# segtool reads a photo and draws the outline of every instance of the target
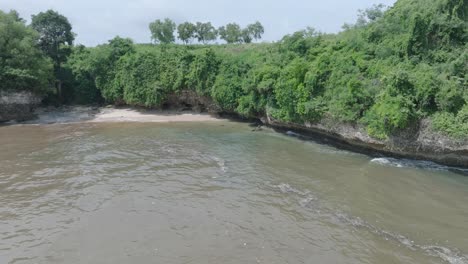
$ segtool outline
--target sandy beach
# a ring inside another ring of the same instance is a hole
[[[75,107],[49,108],[44,108],[36,110],[37,119],[25,122],[27,124],[43,124],[88,122],[92,123],[115,122],[157,122],[161,123],[168,122],[204,122],[219,121],[224,119],[205,113],[199,113],[187,111],[172,111],[150,110],[130,108],[100,107],[101,108],[77,106]]]
[[[194,122],[217,121],[222,120],[211,115],[203,113],[186,112],[166,111],[147,110],[142,111],[129,108],[120,109],[110,108],[106,108],[97,113],[89,122]]]

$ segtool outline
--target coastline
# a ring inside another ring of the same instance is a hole
[[[98,113],[88,122],[93,122],[97,123],[102,122],[153,122],[157,123],[166,122],[207,122],[220,121],[221,119],[209,114],[192,112],[193,111],[169,111],[147,110],[137,110],[133,108],[104,108]]]
[[[279,132],[286,133],[290,131],[297,133],[306,140],[312,140],[322,143],[332,145],[339,148],[374,156],[382,156],[432,161],[442,165],[464,168],[468,168],[468,144],[465,140],[457,141],[430,131],[429,126],[424,120],[417,126],[393,136],[386,140],[374,139],[367,134],[364,128],[356,125],[323,121],[313,124],[309,123],[301,124],[280,122],[268,116],[256,119],[264,125],[272,128]],[[131,107],[117,107],[63,106],[58,108],[37,108],[35,112],[36,119],[23,122],[10,122],[5,124],[23,124],[38,125],[72,123],[106,123],[129,122],[163,123],[178,122],[215,122],[226,120],[246,121],[238,116],[233,114],[209,113],[202,113],[190,110],[185,111],[179,110],[154,110]],[[251,119],[247,121],[255,122]]]
[[[362,126],[352,124],[338,123],[328,120],[324,120],[317,123],[307,123],[303,124],[291,123],[286,123],[275,120],[268,116],[261,119],[264,124],[273,128],[280,132],[285,132],[292,131],[305,138],[332,145],[339,148],[374,156],[383,156],[408,159],[431,161],[443,165],[464,168],[468,168],[468,139],[460,140],[456,140],[432,131],[427,120],[422,120],[415,126],[402,131],[397,134],[391,135],[387,140],[381,140],[370,137]]]
[[[205,113],[200,113],[192,111],[162,110],[156,110],[140,109],[132,107],[99,107],[77,106],[64,106],[57,108],[39,108],[35,110],[36,119],[19,123],[22,124],[47,124],[70,123],[104,123],[127,122],[140,122],[157,123],[180,122],[214,122],[224,120],[218,116]]]

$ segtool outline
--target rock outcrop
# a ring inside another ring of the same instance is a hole
[[[163,104],[163,109],[188,110],[198,112],[202,112],[217,113],[221,110],[218,105],[214,103],[212,99],[208,96],[203,96],[198,94],[192,90],[182,90],[175,93],[169,95]]]
[[[468,139],[463,139],[457,140],[440,134],[432,130],[430,120],[425,119],[416,124],[412,127],[394,134],[385,140],[380,140],[370,137],[363,126],[355,124],[339,123],[326,119],[316,123],[310,123],[298,124],[281,122],[268,116],[261,119],[264,124],[284,131],[291,130],[324,142],[344,148],[365,153],[380,153],[391,156],[427,160],[450,166],[455,166],[468,168]]]
[[[14,120],[19,121],[23,121],[35,118],[34,109],[40,102],[42,100],[37,96],[30,92],[23,91],[19,92],[7,91],[0,91],[0,122],[5,122]]]

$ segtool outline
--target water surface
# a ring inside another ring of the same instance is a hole
[[[42,125],[20,125],[0,127],[0,263],[316,263],[468,263],[468,178],[440,166],[364,156],[265,130],[254,132],[248,124],[223,121],[208,123],[89,123]]]

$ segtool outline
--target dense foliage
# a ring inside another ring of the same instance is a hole
[[[25,25],[25,21],[20,18],[16,12],[5,13],[0,10],[0,90],[24,90],[42,93],[48,89],[49,85],[49,80],[52,79],[52,62],[47,58],[36,45],[39,38],[39,34],[31,28]]]
[[[55,80],[52,82],[56,89],[56,99],[59,103],[65,101],[62,89],[63,80],[66,80],[68,72],[62,69],[62,65],[66,62],[68,57],[71,53],[73,43],[75,36],[72,30],[72,26],[66,17],[53,10],[49,10],[32,16],[31,27],[39,33],[39,37],[37,41],[38,45],[47,56],[52,59],[54,67],[54,72]]]
[[[101,97],[108,103],[161,107],[168,95],[186,89],[195,90],[198,94],[210,96],[225,112],[233,112],[248,117],[268,116],[286,122],[314,122],[326,119],[338,122],[364,125],[372,136],[383,139],[397,131],[413,125],[423,118],[431,118],[434,129],[455,137],[468,137],[468,131],[468,20],[468,4],[466,0],[399,0],[395,5],[387,10],[380,5],[361,11],[357,23],[345,26],[340,34],[322,34],[310,28],[286,36],[278,43],[246,44],[263,34],[263,27],[253,25],[245,31],[233,23],[217,30],[223,39],[230,43],[244,43],[221,45],[153,45],[133,44],[131,40],[117,37],[108,43],[94,48],[76,47],[66,65],[73,79],[73,94],[81,98],[79,102],[95,102]],[[197,37],[202,43],[210,40],[196,33],[202,28],[202,23],[195,25],[187,23],[178,26],[179,37],[186,43]],[[205,25],[207,32],[215,30],[211,25]]]
[[[163,44],[171,43],[175,41],[174,31],[176,28],[176,24],[172,21],[170,19],[166,18],[166,19],[162,21],[158,19],[151,23],[150,22],[149,28],[151,32],[151,39],[156,43],[165,43]]]
[[[422,118],[432,117],[435,128],[454,136],[461,137],[468,135],[466,118],[468,96],[466,75],[468,71],[467,26],[467,2],[458,0],[401,0],[385,12],[383,6],[376,6],[361,12],[356,25],[346,25],[343,32],[337,35],[320,34],[310,28],[284,37],[281,42],[273,44],[200,46],[156,46],[133,45],[126,53],[118,52],[119,58],[109,56],[122,48],[111,43],[89,50],[88,58],[95,68],[90,70],[89,76],[95,76],[96,86],[102,93],[106,101],[153,107],[161,106],[168,94],[184,89],[193,89],[202,94],[211,96],[225,111],[235,112],[245,116],[269,115],[277,119],[289,122],[317,121],[326,118],[342,122],[366,124],[369,133],[378,138],[384,138],[396,130],[402,129]],[[220,36],[230,43],[242,42],[242,30],[234,22],[219,30]],[[111,60],[104,71],[98,64]]]
[[[45,54],[52,58],[55,67],[59,70],[61,65],[65,62],[71,51],[71,45],[73,45],[74,37],[71,25],[67,18],[52,10],[49,10],[32,16],[31,27],[39,33],[38,44]]]

